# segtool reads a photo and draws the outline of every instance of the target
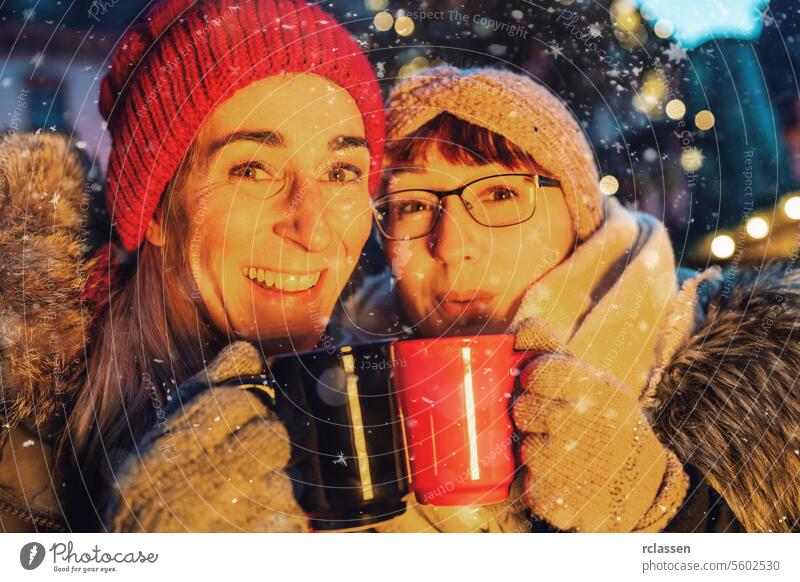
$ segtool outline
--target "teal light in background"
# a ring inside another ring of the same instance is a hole
[[[672,37],[686,49],[691,50],[712,39],[737,39],[748,40],[758,38],[763,28],[762,12],[767,6],[770,0],[635,0],[637,6],[653,27],[662,19],[665,27],[672,27]]]

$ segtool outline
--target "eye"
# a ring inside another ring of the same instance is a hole
[[[256,181],[275,180],[274,176],[269,172],[263,164],[259,162],[251,161],[234,166],[229,173],[232,176],[236,176],[243,180]]]
[[[432,206],[429,202],[414,200],[409,200],[405,201],[398,201],[396,204],[396,213],[400,215],[409,215],[424,212],[429,212],[433,210]]]
[[[348,164],[338,164],[329,170],[326,177],[327,180],[332,182],[347,183],[356,182],[361,178],[363,174],[361,170],[355,166]]]
[[[507,201],[519,198],[519,193],[511,188],[504,187],[493,189],[487,192],[481,197],[483,201],[492,202],[500,202]]]

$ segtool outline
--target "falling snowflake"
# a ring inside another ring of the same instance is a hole
[[[40,67],[44,62],[45,58],[43,52],[36,52],[30,59],[29,63],[34,65],[34,71]]]
[[[25,448],[32,446],[35,444],[34,440],[30,439],[28,439],[22,443],[22,446]]]
[[[560,56],[564,57],[563,56],[563,47],[560,47],[556,42],[552,42],[551,45],[550,51],[549,51],[554,57],[556,59]]]
[[[380,61],[375,64],[376,77],[380,78],[384,78],[385,74],[385,63],[384,61]]]
[[[587,28],[590,37],[596,38],[602,36],[602,28],[600,23],[597,22],[590,24]]]
[[[339,464],[343,466],[347,466],[347,462],[343,452],[340,451],[340,452],[337,457],[333,462],[333,464]]]
[[[679,45],[675,43],[670,43],[669,48],[664,51],[664,54],[667,58],[668,62],[673,62],[679,64],[688,58],[687,52],[684,48]]]

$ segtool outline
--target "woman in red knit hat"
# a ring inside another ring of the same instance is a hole
[[[83,333],[59,348],[64,370],[83,370],[69,377],[69,417],[61,444],[74,468],[66,478],[50,477],[48,505],[40,512],[54,528],[93,529],[102,520],[123,459],[138,440],[154,426],[163,430],[181,384],[198,372],[211,384],[262,365],[264,355],[312,347],[318,340],[371,231],[370,190],[375,188],[382,153],[383,115],[381,95],[370,65],[351,35],[317,5],[298,0],[214,1],[164,0],[120,41],[101,87],[100,107],[112,140],[105,195],[111,240],[86,264],[73,251],[60,253],[85,284],[70,299],[89,308],[91,342],[84,345]],[[304,522],[286,481],[274,478],[286,446],[283,430],[254,395],[232,390],[222,395],[196,395],[171,417],[169,450],[153,452],[174,476],[173,491],[195,493],[192,502],[176,496],[173,508],[159,508],[156,518],[145,510],[132,518],[146,529],[295,529]],[[261,457],[246,484],[277,498],[270,508],[237,487],[236,468],[221,472],[215,453],[248,443],[241,457]],[[197,419],[199,414],[223,419],[226,430],[203,442],[179,434],[174,418]],[[24,480],[17,485],[19,510],[12,509],[2,527],[47,529],[44,522],[24,517],[30,510]],[[162,491],[139,493],[123,504],[130,511],[158,499]],[[241,427],[262,427],[248,442]],[[222,495],[225,506],[207,508]],[[61,509],[68,514],[69,524],[61,523]],[[22,395],[17,410],[25,409]]]

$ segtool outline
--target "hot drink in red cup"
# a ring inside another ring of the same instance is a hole
[[[509,408],[520,365],[534,356],[535,352],[514,351],[514,335],[485,335],[470,337],[455,337],[402,341],[392,344],[393,381],[409,463],[409,485],[419,503],[446,506],[496,503],[507,498],[515,467],[512,445],[513,429]]]

